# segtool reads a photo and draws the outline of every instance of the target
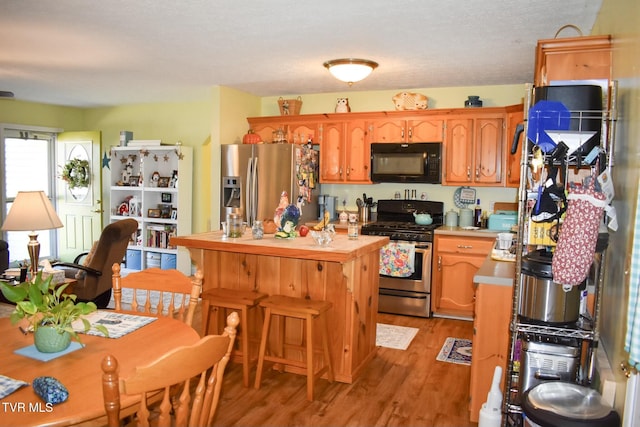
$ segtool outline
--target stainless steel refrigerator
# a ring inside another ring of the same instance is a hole
[[[318,216],[318,196],[320,192],[318,181],[318,152],[310,147],[291,144],[234,144],[221,146],[221,220],[225,220],[228,213],[238,213],[251,225],[257,220],[273,219],[275,211],[279,204],[281,195],[284,190],[288,193],[290,203],[298,205],[301,210],[300,223],[314,221]]]

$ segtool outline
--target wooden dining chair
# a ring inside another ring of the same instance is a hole
[[[103,360],[101,366],[103,373],[102,378],[103,396],[108,426],[115,427],[120,425],[121,414],[120,395],[140,395],[140,405],[135,414],[135,423],[139,426],[149,426],[152,419],[154,426],[211,426],[218,405],[223,379],[224,372],[230,356],[239,322],[239,315],[234,311],[227,318],[227,325],[221,335],[207,335],[192,346],[178,347],[159,357],[148,365],[137,367],[134,373],[127,378],[120,378],[118,372],[118,360],[112,355],[107,355]],[[197,382],[194,389],[191,385],[191,380],[194,376]],[[181,387],[178,397],[174,393],[175,387]]]
[[[120,273],[121,268],[119,263],[114,263],[112,268],[113,296],[116,311],[132,311],[159,316],[174,317],[192,326],[193,318],[201,292],[203,275],[199,269],[192,279],[175,269],[166,269],[152,268],[130,273],[123,278]],[[131,301],[123,302],[123,289],[129,289]]]

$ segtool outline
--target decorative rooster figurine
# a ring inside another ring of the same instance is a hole
[[[279,204],[275,211],[274,218],[274,222],[279,229],[281,228],[281,220],[285,210],[289,204],[289,200],[288,193],[284,190],[281,194]]]

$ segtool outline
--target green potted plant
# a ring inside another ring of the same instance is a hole
[[[77,296],[64,292],[68,284],[59,285],[51,283],[52,276],[43,279],[40,271],[32,281],[27,281],[15,286],[0,282],[0,288],[5,298],[11,302],[16,303],[16,307],[10,317],[12,324],[16,324],[23,319],[27,319],[34,334],[34,342],[37,349],[42,352],[50,353],[65,350],[70,344],[71,338],[81,342],[77,332],[73,329],[72,322],[81,319],[85,332],[90,330],[92,326],[83,316],[95,311],[98,307],[92,302],[76,302]],[[108,337],[108,330],[102,325],[94,325],[94,327]]]

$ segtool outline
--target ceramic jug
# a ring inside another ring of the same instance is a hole
[[[458,225],[458,213],[452,209],[446,213],[445,220],[445,225],[451,227],[457,227]]]

